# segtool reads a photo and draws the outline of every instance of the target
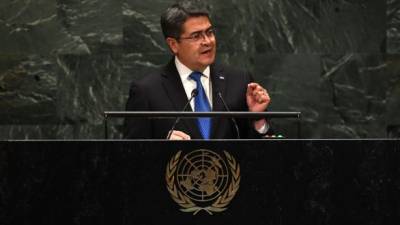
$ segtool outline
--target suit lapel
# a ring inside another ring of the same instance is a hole
[[[213,100],[213,110],[211,111],[226,111],[222,101],[218,95],[219,95],[220,92],[222,96],[225,100],[226,92],[226,78],[224,73],[223,72],[222,68],[216,65],[212,65],[211,68],[210,75],[212,84]],[[212,121],[212,127],[211,138],[215,138],[218,137],[218,133],[221,122],[221,118],[213,118]]]
[[[177,70],[173,58],[165,68],[162,74],[163,79],[163,86],[165,90],[168,97],[174,106],[173,110],[178,112],[183,110],[184,107],[188,100],[182,83]],[[185,125],[187,129],[190,133],[193,139],[200,139],[201,135],[199,130],[195,119],[182,119],[181,122]],[[189,104],[186,111],[193,111]]]

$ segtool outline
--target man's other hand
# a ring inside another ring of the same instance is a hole
[[[173,130],[169,132],[172,132],[170,136],[169,140],[190,140],[191,138],[190,136],[185,133],[181,131],[175,130]]]

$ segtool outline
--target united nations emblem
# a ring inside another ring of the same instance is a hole
[[[231,202],[239,188],[240,180],[240,169],[239,165],[233,157],[228,152],[224,151],[224,158],[212,151],[203,149],[199,149],[189,153],[181,157],[182,150],[174,155],[167,165],[166,174],[166,178],[167,188],[173,200],[183,208],[179,209],[184,212],[190,212],[194,215],[203,210],[207,212],[211,215],[216,212],[221,212],[227,209],[227,205]]]

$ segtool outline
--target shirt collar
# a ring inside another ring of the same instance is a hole
[[[190,75],[193,71],[186,66],[175,56],[175,64],[179,74],[182,79],[183,80],[187,80]],[[210,74],[210,66],[207,66],[205,70],[204,70],[202,74],[207,78],[209,78]]]

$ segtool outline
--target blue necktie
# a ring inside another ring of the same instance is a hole
[[[195,109],[193,109],[197,112],[210,112],[211,110],[209,102],[206,95],[200,79],[201,79],[202,73],[198,72],[193,72],[189,77],[195,81],[196,81],[197,88],[198,94],[195,98]],[[209,139],[210,137],[211,125],[211,118],[204,117],[200,117],[196,120],[198,120],[198,125],[200,129],[203,139]]]

